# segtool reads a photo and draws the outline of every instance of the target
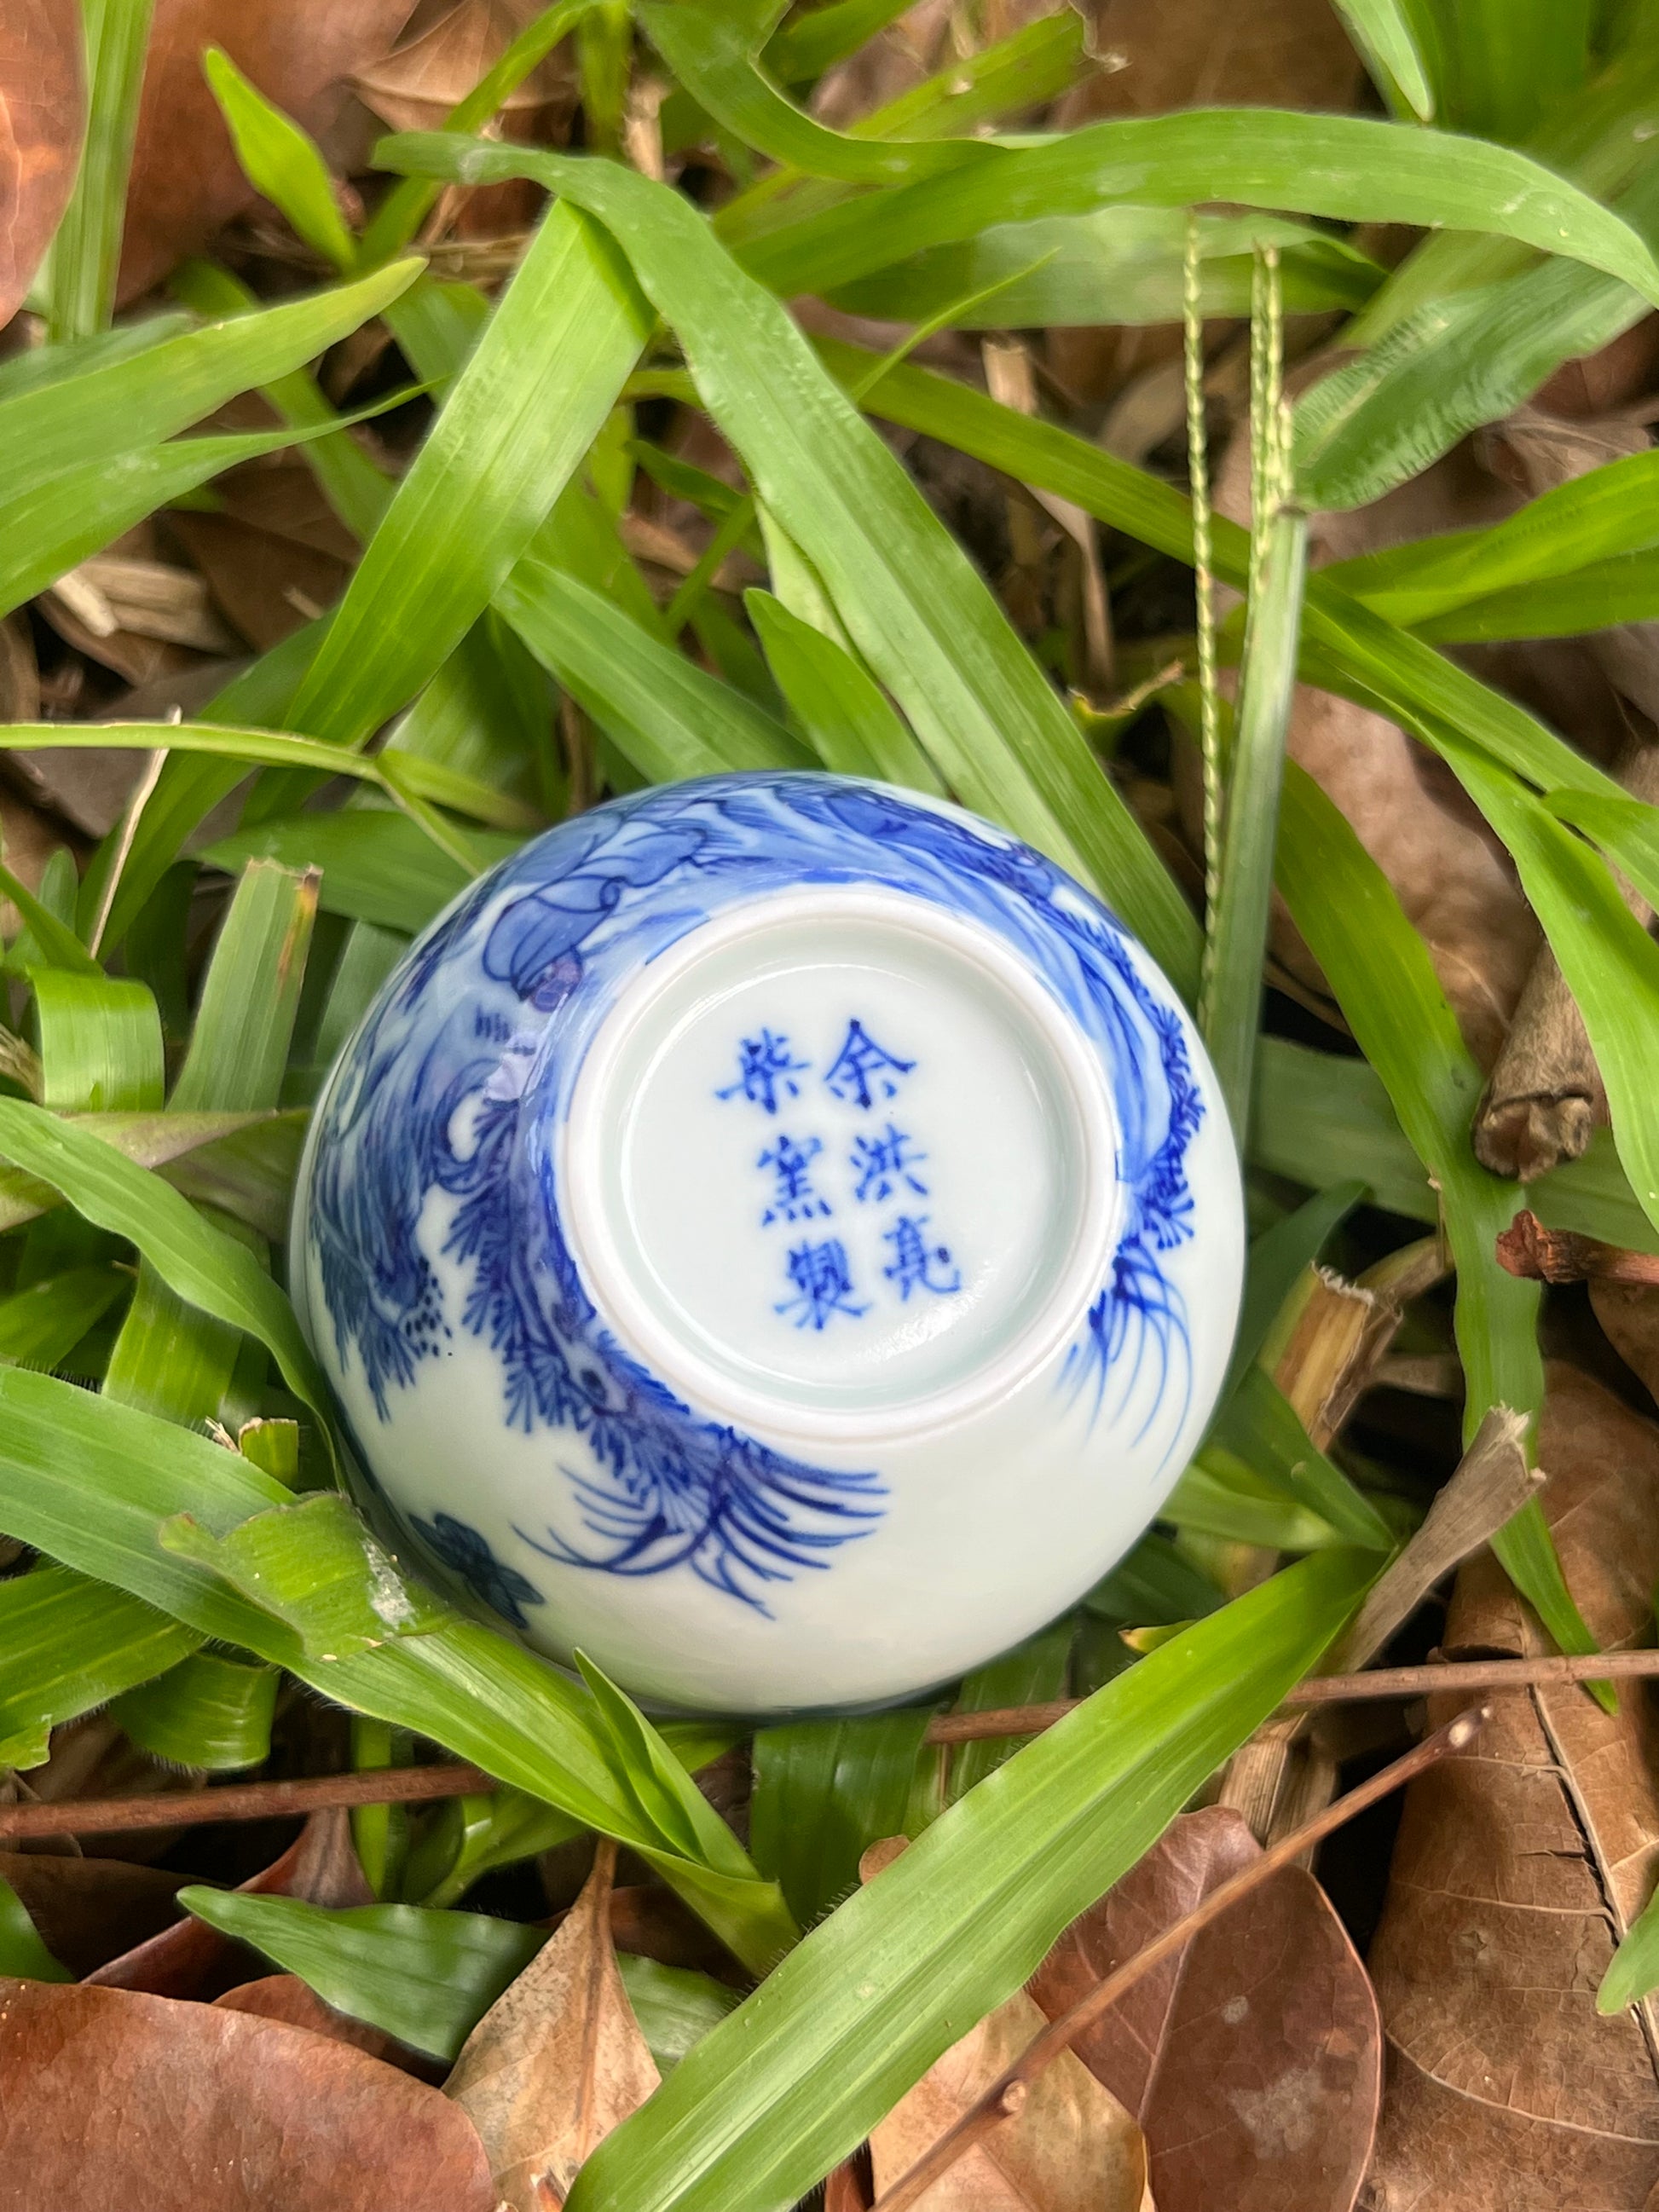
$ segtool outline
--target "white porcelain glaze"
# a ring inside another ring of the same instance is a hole
[[[957,809],[848,779],[793,775],[719,778],[640,793],[552,831],[471,889],[415,946],[343,1054],[316,1114],[295,1206],[296,1296],[373,1484],[425,1554],[555,1657],[579,1649],[653,1704],[765,1712],[876,1704],[946,1680],[1037,1629],[1099,1578],[1153,1518],[1206,1424],[1232,1343],[1243,1252],[1235,1148],[1203,1050],[1167,982],[1100,905],[1038,855]]]

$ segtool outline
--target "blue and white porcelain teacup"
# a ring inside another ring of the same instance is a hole
[[[295,1293],[368,1477],[432,1565],[556,1658],[580,1649],[653,1704],[758,1713],[876,1705],[946,1681],[1032,1632],[1082,1595],[1147,1528],[1202,1434],[1226,1368],[1240,1291],[1244,1225],[1236,1152],[1212,1072],[1185,1010],[1149,958],[1100,903],[1040,854],[959,809],[869,782],[806,773],[725,775],[614,800],[543,836],[471,887],[410,949],[346,1048],[319,1105],[295,1200]]]

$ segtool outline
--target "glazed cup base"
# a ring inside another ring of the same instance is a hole
[[[571,1249],[597,1298],[653,1373],[770,1433],[868,1443],[963,1417],[1042,1364],[1071,1332],[1109,1260],[1119,1210],[1114,1108],[1099,1069],[1041,980],[988,932],[916,900],[882,891],[824,885],[756,902],[697,931],[643,968],[619,995],[587,1049],[564,1126],[558,1170]]]

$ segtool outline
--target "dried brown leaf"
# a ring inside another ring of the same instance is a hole
[[[1596,1317],[1618,1353],[1654,1396],[1659,1397],[1659,1291],[1649,1287],[1596,1280],[1589,1285],[1589,1297]]]
[[[428,28],[356,72],[352,82],[365,103],[394,131],[428,130],[440,126],[449,110],[479,82],[515,36],[539,10],[536,0],[461,0]],[[507,97],[502,110],[508,116],[556,102],[574,102],[574,76],[568,48],[562,46]]]
[[[1659,2177],[1659,2040],[1646,2008],[1604,2020],[1594,1995],[1616,1942],[1645,1902],[1659,1859],[1659,1746],[1650,1701],[1629,1689],[1611,1717],[1580,1688],[1542,1687],[1493,1698],[1493,1716],[1471,1751],[1444,1760],[1411,1787],[1395,1850],[1387,1907],[1370,1957],[1389,2036],[1389,2084],[1365,2205],[1373,2212],[1552,2212],[1567,2205],[1636,2212]],[[1648,1640],[1651,1587],[1659,1573],[1659,1431],[1583,1374],[1553,1363],[1538,1453],[1550,1479],[1541,1498],[1571,1588],[1600,1644],[1619,1649]],[[1550,1648],[1540,1624],[1486,1553],[1460,1571],[1445,1638],[1447,1656],[1538,1654]]]
[[[405,2048],[381,2029],[336,2011],[295,1975],[276,1974],[243,1984],[214,1999],[214,2007],[268,2018],[339,2041],[402,2070],[429,2079],[429,2063]]]
[[[122,629],[131,635],[185,645],[198,652],[225,654],[235,652],[239,642],[213,611],[204,580],[193,571],[169,563],[112,554],[92,556],[58,578],[51,592],[94,630],[106,636]]]
[[[213,1999],[230,1988],[258,1978],[264,1970],[257,1954],[191,1917],[179,1921],[101,1966],[87,1978],[96,1984],[179,1998]],[[374,1901],[351,1844],[349,1814],[340,1808],[311,1814],[300,1837],[275,1863],[240,1887],[246,1893],[297,1897],[326,1907],[355,1906]]]
[[[1074,2053],[1066,2051],[1042,2071],[1018,2112],[978,2142],[917,2200],[918,2212],[1151,2212],[1146,2140],[1129,2114]],[[950,2048],[872,2133],[870,2140],[878,2198],[943,2135],[1043,2030],[1046,2016],[1030,1996],[1019,1991]]]
[[[35,808],[0,787],[0,854],[9,869],[31,890],[38,890],[44,868],[53,850],[64,842],[61,830]],[[9,939],[21,925],[21,918],[9,901],[0,899],[0,930]]]
[[[1370,1982],[1333,1908],[1312,1875],[1291,1868],[1267,1879],[1166,1964],[1152,1971],[1076,2043],[1077,2055],[1137,2119],[1149,2144],[1151,2187],[1160,2212],[1349,2212],[1366,2166],[1381,2090],[1381,2027]],[[1061,1937],[1030,1986],[1044,2014],[1055,2017],[1261,1853],[1239,1813],[1216,1807],[1180,1818],[1139,1865]]]
[[[222,225],[258,201],[237,162],[222,118],[202,74],[201,56],[208,45],[220,45],[260,91],[315,135],[330,130],[348,97],[343,81],[386,53],[409,16],[412,0],[356,0],[349,7],[332,0],[157,0],[138,122],[123,249],[120,294],[126,300],[147,289],[188,253],[203,250]]]
[[[3,1980],[0,1992],[0,2212],[42,2212],[42,2207],[138,2206],[156,2212],[491,2212],[495,2199],[483,2148],[465,2115],[439,2093],[339,2041],[269,2019],[118,1990]]]
[[[331,551],[319,550],[292,536],[250,523],[232,514],[182,514],[173,518],[174,531],[200,568],[214,602],[244,639],[263,652],[327,609],[339,595],[349,572],[346,562]]]
[[[69,199],[76,173],[82,123],[81,11],[73,0],[12,0],[0,13],[0,325],[8,322],[22,301]]]
[[[1346,1632],[1321,1665],[1327,1673],[1357,1671],[1368,1664],[1438,1583],[1517,1513],[1543,1487],[1546,1470],[1528,1467],[1525,1448],[1527,1424],[1522,1417],[1502,1407],[1490,1408],[1455,1472],[1436,1496],[1425,1519],[1372,1588]]]
[[[539,1954],[472,2030],[446,2086],[446,2093],[466,2112],[484,2143],[500,2196],[517,2212],[558,2212],[585,2157],[654,2091],[660,2079],[623,1986],[610,1932],[610,1902],[615,1847],[604,1847],[576,1905]]]
[[[85,1975],[133,1946],[167,1928],[179,1917],[173,1894],[187,1876],[115,1859],[0,1850],[0,1875],[15,1891],[49,1951],[76,1977]]]

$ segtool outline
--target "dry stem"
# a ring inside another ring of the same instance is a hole
[[[491,1792],[500,1785],[494,1778],[467,1765],[444,1765],[380,1770],[293,1781],[264,1782],[143,1797],[0,1806],[0,1841],[25,1837],[100,1833],[291,1816],[337,1806],[428,1802]],[[1589,1655],[1436,1663],[1309,1678],[1288,1692],[1281,1710],[1451,1693],[1498,1692],[1609,1680],[1659,1678],[1659,1649]],[[924,1741],[934,1746],[1037,1735],[1068,1717],[1082,1701],[1066,1699],[1021,1706],[939,1715],[929,1723]]]
[[[1515,1276],[1561,1285],[1590,1279],[1638,1285],[1659,1284],[1659,1256],[1626,1249],[1576,1232],[1549,1231],[1531,1211],[1522,1211],[1495,1242],[1499,1263]]]

